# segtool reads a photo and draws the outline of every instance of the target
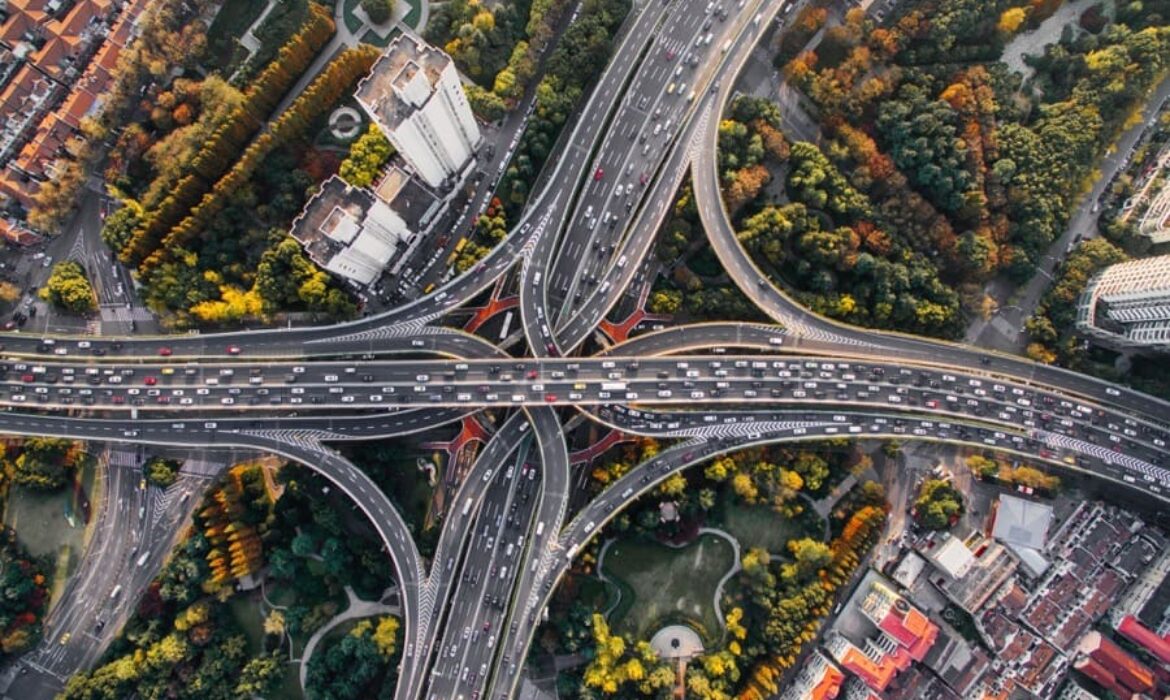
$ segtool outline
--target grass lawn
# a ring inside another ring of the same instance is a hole
[[[343,20],[350,33],[353,33],[362,27],[362,22],[354,13],[355,9],[360,5],[360,0],[343,0]]]
[[[56,601],[67,579],[76,569],[84,552],[85,532],[88,521],[100,506],[100,502],[92,502],[95,471],[94,460],[83,460],[84,466],[76,475],[74,483],[51,493],[42,492],[15,485],[9,491],[4,511],[4,523],[16,530],[19,539],[34,557],[48,557],[53,570],[51,600]]]
[[[214,62],[229,66],[236,58],[234,52],[238,50],[246,55],[246,50],[237,46],[234,40],[239,38],[259,18],[269,0],[234,0],[223,5],[207,31],[208,55]]]
[[[360,38],[361,42],[367,44],[380,48],[385,48],[396,38],[401,34],[401,30],[396,26],[388,32],[384,38],[372,29],[367,29]],[[419,13],[412,8],[415,19],[417,21]],[[406,22],[412,15],[408,15],[404,19]]]
[[[300,663],[290,663],[285,666],[285,671],[282,682],[273,695],[267,700],[303,700],[304,696],[300,683],[299,676]]]
[[[761,547],[772,553],[786,553],[785,546],[789,540],[807,536],[823,539],[823,521],[814,513],[808,511],[798,519],[787,518],[775,512],[766,506],[747,506],[737,503],[729,490],[720,501],[722,527],[734,536],[740,544],[742,550]]]
[[[228,602],[228,607],[233,618],[241,628],[247,638],[250,655],[255,656],[263,651],[264,638],[263,621],[258,597],[250,595],[235,595]]]
[[[617,541],[607,549],[603,563],[605,574],[628,586],[634,597],[625,601],[627,591],[623,589],[623,602],[611,621],[617,630],[632,633],[638,639],[648,639],[664,619],[683,617],[702,625],[707,641],[719,638],[721,628],[713,607],[715,589],[718,582],[734,564],[734,549],[726,540],[712,535],[704,535],[688,546],[679,549],[644,540]]]

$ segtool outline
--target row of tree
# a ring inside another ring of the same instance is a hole
[[[88,172],[102,155],[101,142],[128,122],[133,111],[142,105],[145,88],[175,71],[181,73],[195,66],[203,54],[206,44],[206,26],[199,18],[213,3],[207,0],[161,0],[150,5],[135,22],[136,39],[121,51],[111,74],[110,85],[103,94],[101,110],[95,116],[82,119],[80,143],[71,146],[72,157],[58,160],[56,176],[40,184],[27,220],[33,227],[49,233],[56,233],[75,209]]]
[[[277,119],[255,138],[233,166],[183,221],[173,228],[160,247],[140,267],[151,307],[176,314],[180,320],[225,323],[269,314],[283,308],[277,304],[295,299],[310,309],[341,317],[353,312],[353,304],[341,290],[331,286],[328,276],[296,251],[286,248],[284,230],[248,228],[261,245],[252,247],[238,236],[238,227],[266,214],[274,227],[286,227],[303,202],[306,191],[315,179],[306,172],[274,170],[272,160],[301,139],[372,66],[379,53],[374,47],[363,45],[341,52]],[[241,263],[257,252],[275,249],[273,255],[263,254],[269,258],[269,271],[280,261],[301,271],[295,294],[264,295],[287,287],[289,279],[264,282],[259,268]],[[257,176],[269,178],[273,185],[287,189],[289,200],[273,200],[265,210],[248,204],[247,198],[256,196],[252,183]],[[242,248],[243,256],[228,254]]]
[[[236,164],[245,145],[251,151],[256,142],[271,132],[263,134],[248,144],[280,100],[309,65],[334,32],[334,25],[326,10],[314,4],[308,14],[305,25],[280,51],[278,55],[245,91],[242,100],[201,144],[189,162],[176,164],[175,183],[157,204],[146,206],[133,234],[118,254],[125,263],[137,265],[153,257],[161,246],[170,246],[185,218],[190,219],[189,213],[215,197],[215,193],[207,194],[213,183],[217,185],[232,174],[222,175]],[[156,259],[139,270],[145,275],[158,263]]]

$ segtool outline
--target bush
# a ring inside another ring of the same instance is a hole
[[[55,265],[45,287],[41,291],[41,297],[60,309],[76,313],[92,311],[96,307],[94,291],[80,265],[72,261],[63,261]]]

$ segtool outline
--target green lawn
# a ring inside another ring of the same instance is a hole
[[[701,625],[706,639],[713,640],[719,638],[721,627],[713,606],[715,589],[718,582],[734,564],[734,549],[725,539],[705,534],[686,547],[679,549],[644,540],[619,541],[608,547],[603,564],[605,574],[623,584],[623,603],[615,612],[611,621],[617,630],[631,633],[637,638],[646,639],[667,620],[687,619]],[[627,601],[626,594],[631,593],[633,597]]]
[[[253,656],[260,654],[263,650],[264,642],[263,620],[258,597],[245,594],[237,594],[228,601],[228,607],[233,619],[238,624],[248,640],[249,653]]]
[[[736,502],[729,490],[720,503],[722,527],[734,536],[740,544],[742,550],[761,547],[772,553],[785,553],[788,540],[808,536],[819,538],[823,537],[823,522],[814,512],[808,512],[797,519],[787,518],[775,512],[767,506],[746,506]]]
[[[34,557],[45,557],[51,562],[52,578],[51,600],[56,601],[67,579],[76,569],[83,555],[87,518],[92,518],[101,505],[99,500],[94,500],[95,459],[84,459],[82,467],[75,477],[75,481],[54,492],[48,493],[15,485],[10,488],[3,514],[4,524],[16,530],[19,539]]]
[[[246,50],[236,44],[235,40],[242,36],[261,14],[269,0],[233,0],[224,4],[207,31],[208,56],[215,64],[223,66],[230,65],[237,59],[236,52],[241,52],[246,55]]]
[[[401,34],[401,30],[396,26],[388,32],[384,38],[372,29],[367,29],[361,37],[361,42],[367,44],[380,48],[385,48],[396,38]]]

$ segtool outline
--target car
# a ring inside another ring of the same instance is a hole
[[[232,355],[239,355],[241,352],[241,347],[234,345],[229,345],[226,350],[227,354]]]
[[[172,348],[164,346],[159,349],[158,354],[163,357],[170,357],[173,353]]]
[[[545,394],[545,401],[550,403],[557,402],[557,396],[551,393]]]
[[[157,384],[157,379],[153,376],[146,376],[144,379],[144,384],[148,386],[153,386]]]
[[[1121,395],[1121,391],[1111,387],[1104,389],[1108,395],[1117,397]]]
[[[71,637],[71,632],[65,632],[61,637],[59,643],[60,645],[64,645],[68,642]]]
[[[530,369],[526,374],[527,379],[536,379],[538,376],[538,371],[535,369]]]
[[[594,174],[594,180],[599,181],[603,179],[604,175],[604,168],[598,167]]]
[[[664,56],[667,61],[673,60],[677,54],[673,49],[669,49],[665,52]]]

